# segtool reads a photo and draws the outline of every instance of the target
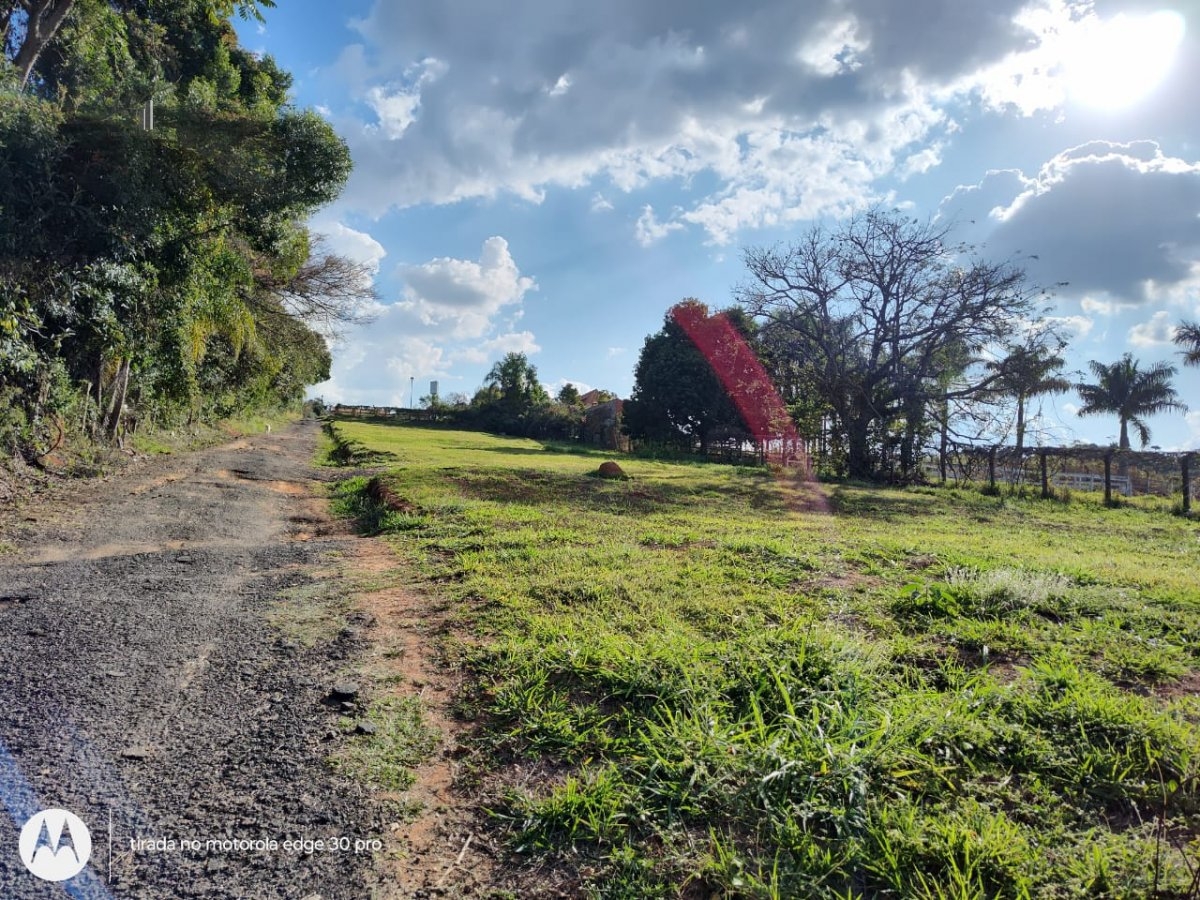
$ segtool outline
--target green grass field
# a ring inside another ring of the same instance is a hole
[[[598,897],[844,897],[1011,898],[1200,896],[1200,528],[1159,508],[1108,508],[1078,493],[1070,503],[983,495],[964,489],[806,485],[767,470],[621,459],[628,481],[591,477],[604,455],[481,434],[343,422],[336,426],[346,438],[394,456],[386,482],[408,505],[402,513],[369,508],[361,477],[339,485],[338,504],[390,539],[411,578],[452,603],[457,634],[446,651],[472,674],[459,711],[475,721],[484,759],[473,778],[515,860],[573,872],[582,895]],[[526,782],[505,775],[517,769],[538,775]]]

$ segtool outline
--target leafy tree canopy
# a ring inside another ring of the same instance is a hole
[[[704,450],[715,436],[733,433],[744,434],[745,428],[738,413],[707,358],[692,341],[680,323],[681,314],[705,319],[710,315],[707,306],[694,298],[687,298],[668,311],[661,329],[646,339],[635,368],[635,383],[630,400],[624,412],[626,430],[633,438],[671,444],[686,445],[698,444]]]
[[[1133,426],[1143,447],[1150,443],[1152,433],[1144,420],[1147,416],[1169,411],[1186,411],[1186,405],[1178,400],[1178,396],[1171,382],[1176,372],[1175,367],[1165,363],[1155,363],[1145,369],[1127,352],[1121,359],[1111,364],[1090,361],[1089,367],[1095,379],[1094,383],[1082,383],[1076,386],[1084,404],[1077,413],[1081,416],[1116,415],[1120,423],[1119,449],[1130,449],[1129,426]]]
[[[71,398],[51,398],[46,386],[53,377],[87,391],[96,410],[90,422],[115,435],[128,405],[162,421],[228,413],[239,408],[299,400],[306,385],[327,377],[329,357],[324,338],[344,323],[361,320],[375,295],[369,270],[326,250],[304,225],[313,212],[339,195],[352,167],[346,145],[319,115],[287,105],[291,78],[269,57],[258,58],[239,46],[231,15],[255,16],[273,4],[264,0],[0,0],[0,19],[11,84],[0,92],[0,395],[19,404],[31,437],[41,419]],[[143,128],[143,105],[154,100],[154,128]]]

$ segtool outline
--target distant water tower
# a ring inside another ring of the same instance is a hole
[[[432,402],[436,403],[438,399],[438,381],[435,380],[430,382],[430,397]]]

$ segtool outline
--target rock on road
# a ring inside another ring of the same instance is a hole
[[[297,898],[364,898],[371,894],[371,856],[355,853],[353,842],[377,837],[382,827],[362,788],[336,774],[324,760],[342,738],[333,734],[339,716],[321,701],[356,650],[352,629],[309,647],[287,640],[269,619],[284,597],[313,589],[313,569],[354,539],[346,535],[308,540],[322,514],[312,457],[318,426],[311,421],[213,449],[153,460],[130,473],[86,485],[56,513],[57,523],[35,525],[16,553],[0,557],[0,850],[0,898]],[[18,853],[18,830],[35,811],[57,807],[77,814],[91,831],[92,851],[88,869],[62,885],[40,880],[27,870]],[[298,838],[326,841],[324,851],[287,844]]]

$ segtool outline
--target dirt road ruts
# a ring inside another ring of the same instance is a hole
[[[364,898],[372,895],[370,854],[355,852],[355,842],[379,836],[382,824],[359,787],[333,772],[323,760],[342,737],[333,734],[338,715],[321,701],[357,646],[352,628],[307,647],[288,640],[268,620],[285,593],[310,586],[315,568],[354,539],[346,535],[311,539],[320,529],[318,473],[311,464],[317,424],[306,422],[221,447],[152,461],[131,473],[84,486],[52,516],[59,524],[31,526],[15,554],[0,556],[0,897],[94,897],[107,898]],[[44,808],[65,808],[81,817],[93,837],[89,869],[62,885],[40,880],[27,871],[18,853],[18,831],[29,815]],[[324,849],[290,843],[298,839],[324,840]]]

